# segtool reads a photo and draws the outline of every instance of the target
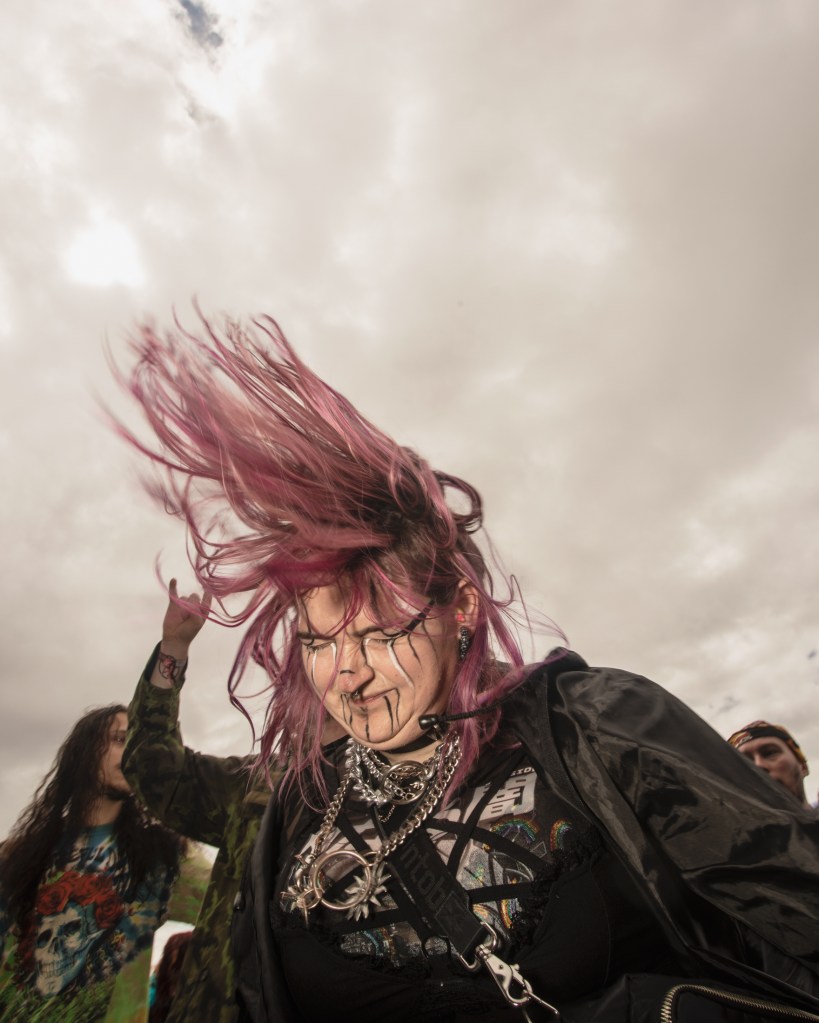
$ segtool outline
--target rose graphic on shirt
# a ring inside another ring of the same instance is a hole
[[[33,970],[35,988],[45,998],[61,993],[79,977],[93,953],[125,914],[126,908],[106,874],[83,874],[73,871],[68,871],[40,889],[35,907],[36,918],[23,944],[27,946],[23,951]]]

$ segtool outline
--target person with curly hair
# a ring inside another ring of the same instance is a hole
[[[681,702],[651,681],[624,670],[594,667],[561,646],[540,663],[525,665],[518,634],[534,617],[514,615],[515,585],[490,571],[491,546],[481,538],[482,502],[476,489],[392,440],[304,364],[271,318],[217,326],[202,317],[201,330],[143,328],[133,338],[134,364],[122,378],[145,415],[152,439],[119,428],[158,468],[151,492],[187,524],[192,565],[210,608],[197,593],[177,600],[187,609],[245,629],[227,687],[236,702],[244,669],[253,661],[265,670],[270,692],[256,769],[283,771],[266,811],[232,917],[240,1019],[254,1023],[465,1023],[476,1018],[494,1023],[716,1021],[757,1018],[819,1020],[819,826]],[[187,662],[186,646],[161,651],[160,669],[173,678]],[[340,729],[342,738],[323,746],[328,719]]]
[[[151,944],[155,929],[160,925],[185,845],[180,838],[148,817],[122,773],[121,763],[127,728],[126,707],[116,704],[89,711],[76,724],[61,747],[51,769],[0,850],[0,938],[3,963],[0,978],[0,1004],[3,1021],[54,1020],[90,1021],[104,1018],[115,978],[122,966]]]

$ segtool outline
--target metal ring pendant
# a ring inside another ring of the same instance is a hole
[[[309,877],[310,886],[317,896],[319,901],[327,908],[334,910],[341,911],[352,909],[368,900],[372,882],[373,868],[363,855],[354,850],[338,850],[328,852],[319,857],[311,866]],[[358,892],[354,892],[345,902],[337,902],[324,898],[325,889],[320,882],[320,874],[325,865],[335,859],[344,859],[351,860],[359,864],[364,870],[364,884]]]

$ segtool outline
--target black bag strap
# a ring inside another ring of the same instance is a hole
[[[447,938],[455,952],[464,959],[473,959],[478,946],[486,940],[486,932],[482,923],[470,908],[467,892],[443,862],[428,833],[424,828],[418,828],[386,860],[391,872],[407,893],[431,930]]]
[[[426,830],[419,827],[386,859],[387,866],[431,929],[447,939],[465,967],[475,973],[483,966],[495,982],[509,1005],[521,1010],[522,1018],[532,1023],[527,1010],[535,1005],[543,1006],[551,1015],[552,1021],[561,1018],[556,1008],[536,995],[515,964],[508,963],[496,955],[499,943],[496,932],[471,911],[467,892],[443,862]]]
[[[558,1010],[536,996],[516,965],[507,963],[495,954],[499,943],[496,933],[471,911],[467,892],[443,862],[425,828],[418,828],[385,860],[390,871],[412,901],[429,927],[446,938],[463,963],[473,972],[485,965],[509,1004],[522,1010],[524,1018],[529,1019],[526,1009],[531,1003],[537,1003],[550,1011],[554,1018],[559,1018]],[[582,658],[563,648],[557,648],[539,669],[541,678],[550,680],[567,670],[575,670],[586,666]],[[559,778],[560,796],[572,790],[556,752],[550,749],[548,769]],[[576,797],[565,800],[575,806]]]

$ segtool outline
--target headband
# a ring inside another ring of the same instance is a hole
[[[776,738],[782,741],[789,747],[801,764],[807,767],[807,761],[801,749],[795,739],[784,727],[760,720],[752,722],[730,736],[727,741],[732,746],[737,749],[749,741],[759,738],[768,737]]]

